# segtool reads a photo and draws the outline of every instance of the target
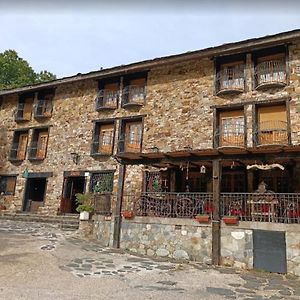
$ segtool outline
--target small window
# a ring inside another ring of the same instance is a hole
[[[114,82],[112,83],[108,83],[102,84],[98,87],[100,88],[96,99],[96,108],[97,110],[108,109],[116,109],[118,105],[120,90],[119,84],[118,82]]]
[[[4,176],[0,175],[0,194],[9,195],[14,195],[15,191],[16,181],[16,176]]]
[[[31,120],[32,111],[34,99],[34,94],[25,94],[27,95],[22,95],[20,96],[18,105],[16,111],[15,116],[15,120],[16,122],[23,121],[27,121]]]
[[[95,133],[93,138],[92,149],[92,154],[106,155],[110,155],[113,153],[114,137],[114,131],[115,127],[114,122],[110,123],[105,123],[97,122],[95,125]]]
[[[141,145],[142,131],[142,123],[140,122],[127,122],[125,128],[125,152],[140,152]]]
[[[28,131],[15,131],[13,141],[10,152],[9,159],[12,160],[21,161],[25,159],[26,157],[27,148],[28,140]]]
[[[111,193],[113,190],[113,184],[114,172],[112,171],[101,171],[103,172],[93,173],[92,172],[90,186],[90,191],[96,193],[107,193],[107,192]]]
[[[51,91],[43,91],[38,93],[38,97],[37,102],[35,105],[34,117],[38,119],[46,118],[50,118],[52,115],[52,111],[53,107],[52,102],[54,95],[55,94]]]
[[[124,78],[124,85],[122,103],[123,107],[137,106],[141,106],[145,104],[146,94],[146,74],[140,74],[142,75],[137,75],[133,77]]]
[[[46,158],[47,147],[48,143],[48,139],[49,135],[48,128],[41,128],[39,129],[34,129],[32,137],[32,141],[30,147],[29,155],[29,159],[34,160],[42,160]]]

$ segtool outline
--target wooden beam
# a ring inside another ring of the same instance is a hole
[[[212,264],[215,265],[220,265],[221,241],[220,218],[220,197],[221,175],[221,165],[220,160],[216,159],[214,160],[213,161],[213,205],[212,228]]]
[[[115,248],[119,248],[120,246],[120,242],[121,222],[121,213],[122,203],[123,197],[124,185],[126,170],[126,165],[121,164],[119,168],[118,188],[117,197],[117,201],[115,209],[114,217],[114,221],[113,242],[113,247]]]

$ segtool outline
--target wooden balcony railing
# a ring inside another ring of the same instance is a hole
[[[119,91],[115,91],[106,89],[103,89],[99,91],[96,99],[96,110],[109,109],[116,109],[118,105],[119,97],[120,94]]]
[[[264,121],[259,123],[257,128],[254,133],[256,144],[257,145],[284,145],[288,144],[288,135],[287,122],[275,120],[273,121],[274,120],[270,121]]]
[[[255,82],[256,88],[272,86],[282,86],[286,85],[287,76],[286,75],[286,69],[285,60],[283,59],[281,60],[274,60],[264,61],[257,64],[254,75],[255,75]]]
[[[220,198],[220,214],[222,218],[224,215],[237,216],[242,221],[269,222],[286,223],[290,223],[300,224],[300,194],[292,193],[270,193],[221,193]],[[193,218],[199,214],[207,214],[212,216],[213,208],[213,198],[212,193],[190,193],[144,192],[139,194],[127,194],[123,196],[123,210],[129,210],[134,211],[136,215],[141,216],[175,218]]]
[[[215,145],[217,145],[217,147],[244,147],[245,145],[245,130],[244,125],[236,125],[236,129],[235,127],[234,130],[225,130],[221,128],[218,128],[215,133]]]
[[[244,66],[240,66],[240,67],[224,69],[217,73],[216,80],[216,86],[217,94],[226,93],[239,93],[244,91]]]

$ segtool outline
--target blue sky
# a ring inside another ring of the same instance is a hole
[[[15,49],[21,57],[28,61],[35,71],[47,70],[56,74],[59,78],[100,69],[163,56],[185,52],[236,41],[273,34],[300,28],[300,2],[289,0],[284,2],[275,0],[271,1],[212,1],[177,1],[165,0],[163,5],[157,0],[149,2],[135,1],[94,1],[90,0],[82,1],[77,0],[69,1],[47,0],[33,1],[9,0],[0,2],[0,52],[9,49]]]

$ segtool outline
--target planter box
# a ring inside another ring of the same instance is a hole
[[[121,213],[124,218],[126,219],[130,219],[134,217],[134,215],[133,211],[122,211],[122,213]]]
[[[89,220],[89,212],[83,211],[84,212],[80,212],[80,220]]]
[[[239,219],[239,217],[237,216],[225,216],[222,218],[224,223],[227,225],[234,225],[238,223]]]
[[[210,216],[208,215],[198,215],[194,218],[200,223],[208,223],[210,219]]]

